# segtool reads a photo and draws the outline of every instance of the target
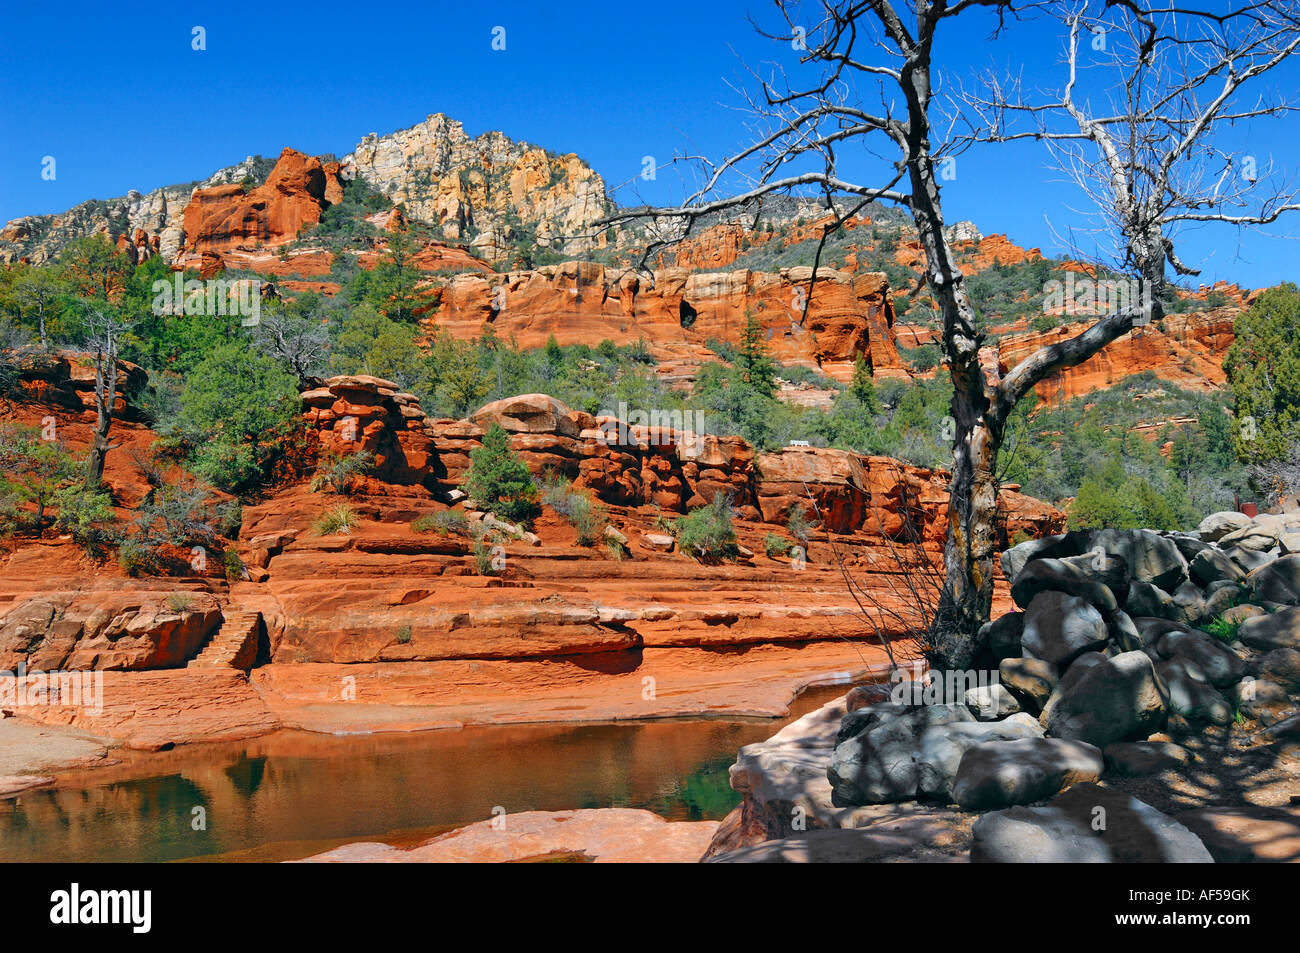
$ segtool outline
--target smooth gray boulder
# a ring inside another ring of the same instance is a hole
[[[1243,622],[1237,631],[1237,638],[1245,645],[1261,651],[1269,651],[1280,648],[1300,648],[1300,607],[1288,607],[1267,615],[1252,617]]]
[[[1183,825],[1140,800],[1094,783],[1084,782],[1072,786],[1043,807],[1016,807],[983,815],[972,824],[971,862],[1017,863],[1208,863],[1214,860],[1200,839]]]
[[[1300,650],[1292,648],[1278,648],[1270,651],[1250,662],[1250,671],[1257,677],[1269,679],[1282,685],[1290,691],[1300,693]]]
[[[1108,657],[1104,652],[1088,652],[1078,657],[1064,672],[1056,684],[1052,694],[1045,702],[1040,712],[1040,724],[1046,725],[1052,707],[1078,683],[1090,669],[1105,662]]]
[[[1035,718],[1025,713],[1016,713],[1001,721],[981,723],[958,723],[927,729],[919,736],[916,751],[918,796],[951,802],[951,787],[962,757],[969,748],[991,741],[1042,737],[1043,729]]]
[[[1223,511],[1206,516],[1197,527],[1197,532],[1201,539],[1210,542],[1217,542],[1230,533],[1243,529],[1251,524],[1251,517],[1237,511]]]
[[[1022,651],[1026,656],[1049,662],[1059,667],[1066,666],[1082,653],[1104,646],[1110,636],[1105,621],[1097,608],[1083,598],[1056,591],[1043,591],[1036,595],[1027,609],[1021,641]]]
[[[1166,691],[1157,678],[1151,659],[1144,652],[1125,652],[1096,664],[1070,685],[1059,685],[1044,714],[1046,728],[1053,736],[1087,742],[1101,748],[1115,741],[1142,739],[1162,727],[1167,716]]]
[[[1214,590],[1206,590],[1203,615],[1201,621],[1212,620],[1221,616],[1235,608],[1242,598],[1242,591],[1240,587],[1231,584]]]
[[[987,646],[991,653],[999,660],[1020,657],[1024,618],[1024,612],[1011,612],[987,623],[979,631],[976,640]]]
[[[1123,560],[1101,551],[1094,551],[1075,556],[1065,556],[1057,557],[1058,561],[1083,573],[1086,577],[1101,583],[1110,588],[1118,599],[1122,599],[1127,592],[1130,575],[1127,564]]]
[[[1114,611],[1118,605],[1115,595],[1110,588],[1075,566],[1060,559],[1044,558],[1030,561],[1011,583],[1011,596],[1018,606],[1027,610],[1038,595],[1046,591],[1065,593],[1081,598],[1095,606],[1104,613]]]
[[[1050,696],[1059,679],[1059,670],[1053,664],[1038,659],[1018,658],[1003,659],[999,667],[999,683],[1012,693],[1027,711],[1039,712]]]
[[[1021,711],[1021,706],[1012,693],[999,682],[990,685],[971,688],[966,693],[964,702],[978,721],[996,721]]]
[[[1254,592],[1253,602],[1275,602],[1287,605],[1300,605],[1300,554],[1280,557],[1250,572],[1245,584]]]
[[[1004,551],[1000,558],[1001,565],[1004,575],[1008,580],[1013,579],[1018,575],[1029,561],[1039,558],[1077,555],[1079,551],[1076,541],[1071,538],[1074,534],[1066,533],[1025,541]]]
[[[914,709],[909,705],[892,702],[879,702],[847,712],[841,721],[836,740],[837,745],[879,724],[886,718],[907,713]]]
[[[1147,617],[1135,617],[1133,621],[1140,634],[1145,645],[1154,649],[1162,638],[1170,633],[1193,631],[1189,626],[1181,622],[1161,618]]]
[[[1100,779],[1104,766],[1102,751],[1086,743],[1049,738],[1029,738],[1017,740],[988,742],[969,749],[962,757],[952,787],[952,799],[964,810],[983,811],[1036,802],[1051,797],[1073,784]]]
[[[1220,614],[1225,622],[1239,626],[1248,619],[1269,614],[1266,610],[1259,606],[1249,603],[1233,606],[1225,610]]]
[[[1133,579],[1153,584],[1170,593],[1189,578],[1187,562],[1174,542],[1152,530],[1138,529],[1132,530],[1102,529],[1091,533],[1088,550],[1100,550],[1124,561]]]
[[[1189,581],[1184,583],[1173,593],[1171,602],[1172,618],[1190,625],[1197,624],[1205,614],[1206,606],[1204,594],[1195,583]]]
[[[976,722],[964,705],[922,706],[902,714],[888,712],[858,735],[836,745],[827,773],[836,805],[882,803],[925,797],[948,800],[951,784],[964,751],[985,741],[1041,736],[1042,728],[1033,717],[1021,712],[997,722]]]
[[[1208,634],[1197,631],[1180,632],[1174,631],[1162,636],[1156,648],[1164,658],[1182,657],[1196,663],[1205,674],[1210,684],[1221,688],[1237,682],[1245,673],[1246,667],[1244,660],[1228,647]]]
[[[1125,611],[1134,618],[1143,617],[1169,618],[1172,614],[1172,597],[1162,589],[1149,583],[1134,580],[1130,583],[1128,595],[1125,601]]]
[[[1234,708],[1223,695],[1211,685],[1205,672],[1194,662],[1181,658],[1174,658],[1156,665],[1156,671],[1168,694],[1167,706],[1171,717],[1177,715],[1192,723],[1226,725],[1233,721]]]
[[[1201,540],[1199,536],[1176,533],[1171,533],[1168,537],[1173,541],[1189,564],[1197,554],[1212,547],[1211,543]]]
[[[1135,742],[1118,742],[1107,746],[1103,751],[1107,773],[1123,777],[1137,777],[1158,773],[1190,762],[1191,756],[1187,749],[1171,742],[1139,741]]]
[[[1108,627],[1111,638],[1121,651],[1133,651],[1145,649],[1146,644],[1141,633],[1130,616],[1123,610],[1116,610],[1108,620]]]
[[[1204,587],[1220,581],[1239,582],[1245,578],[1245,574],[1238,565],[1222,552],[1212,548],[1206,548],[1195,555],[1189,565],[1189,571],[1193,579]]]
[[[1279,544],[1279,538],[1282,527],[1280,523],[1265,517],[1258,517],[1246,526],[1225,535],[1218,542],[1222,549],[1236,548],[1260,552],[1266,552]]]
[[[1239,566],[1248,574],[1270,564],[1274,561],[1274,556],[1264,552],[1238,547],[1232,547],[1222,551]]]

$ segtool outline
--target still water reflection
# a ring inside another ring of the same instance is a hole
[[[693,719],[617,724],[512,726],[339,738],[289,730],[238,744],[193,746],[165,753],[124,755],[122,765],[70,773],[55,787],[0,800],[0,861],[163,861],[198,858],[290,860],[360,838],[409,845],[442,830],[489,818],[498,805],[509,812],[610,807],[646,808],[676,820],[720,819],[740,801],[727,784],[727,770],[740,746],[767,738],[789,719]],[[845,692],[840,687],[809,690],[793,702],[791,719]],[[207,828],[194,830],[199,807]]]

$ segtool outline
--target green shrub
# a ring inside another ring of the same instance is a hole
[[[221,535],[231,538],[237,537],[242,525],[242,507],[238,501],[233,499],[222,502],[215,508],[216,528]]]
[[[223,556],[223,566],[225,577],[230,581],[239,581],[244,576],[245,566],[236,549],[232,547],[225,550]]]
[[[123,568],[131,577],[160,575],[163,571],[162,562],[156,548],[141,543],[138,539],[130,538],[120,541],[118,548],[118,561]]]
[[[350,534],[360,520],[355,511],[345,503],[326,509],[313,525],[314,532],[320,536],[339,534]]]
[[[764,548],[767,556],[774,559],[786,557],[794,547],[794,543],[774,533],[768,533],[764,539]]]
[[[463,488],[476,505],[490,510],[500,518],[517,522],[529,520],[537,511],[537,489],[527,468],[510,448],[510,436],[499,424],[495,424],[484,436],[482,446],[470,451],[471,464]]]
[[[569,481],[559,478],[544,481],[541,494],[542,502],[566,519],[576,532],[578,545],[591,546],[601,539],[608,521],[604,509],[594,502],[588,494],[574,489]]]
[[[733,508],[730,498],[720,492],[707,504],[676,520],[674,525],[679,547],[682,551],[692,554],[704,561],[715,561],[735,556],[738,550],[733,522]]]
[[[93,556],[102,556],[114,537],[113,529],[114,515],[109,494],[96,490],[88,490],[82,483],[75,483],[56,491],[53,501],[59,510],[54,525],[65,532],[70,533],[75,541]]]
[[[299,405],[296,379],[273,360],[233,341],[219,345],[189,373],[181,392],[178,427],[193,448],[191,459],[193,470],[223,489],[234,492],[261,484],[272,461],[282,452],[285,438],[297,422]]]
[[[404,645],[410,643],[413,633],[410,625],[403,625],[396,631],[396,641],[400,644]]]
[[[1235,642],[1241,622],[1230,622],[1220,615],[1204,626],[1202,631],[1228,644]]]
[[[493,575],[496,571],[493,554],[494,542],[490,534],[485,533],[476,537],[472,545],[472,553],[478,575]]]
[[[183,613],[193,605],[194,601],[193,595],[189,593],[171,593],[167,598],[167,603],[170,609],[177,613]]]
[[[786,525],[787,532],[800,544],[806,548],[809,539],[813,530],[813,526],[808,520],[802,505],[796,505],[790,509]]]
[[[352,454],[331,454],[324,468],[317,471],[310,483],[310,491],[315,492],[327,489],[338,495],[348,495],[352,490],[354,480],[370,470],[374,462],[374,455],[369,451],[362,451]]]
[[[464,536],[470,536],[469,521],[462,510],[448,510],[440,512],[420,515],[411,525],[413,531],[420,533],[435,532],[443,536],[453,535]]]

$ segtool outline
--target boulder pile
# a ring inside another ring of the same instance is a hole
[[[1186,739],[1211,727],[1253,719],[1270,739],[1294,723],[1300,692],[1300,517],[1217,513],[1188,533],[1109,529],[1069,532],[1019,544],[1003,553],[1001,562],[1018,609],[989,623],[979,633],[975,670],[969,679],[929,678],[923,694],[916,682],[903,682],[887,700],[873,699],[843,716],[827,771],[835,805],[849,806],[919,799],[972,811],[995,811],[973,825],[972,860],[1206,860],[1209,856],[1194,834],[1148,805],[1095,785],[1104,778],[1150,774],[1187,763],[1190,753],[1173,739]],[[1088,813],[1097,804],[1134,821],[1128,834],[1106,837],[1089,829]]]

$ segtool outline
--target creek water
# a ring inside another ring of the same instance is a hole
[[[409,846],[442,831],[493,817],[493,812],[618,807],[644,808],[674,820],[720,819],[740,802],[727,781],[738,747],[768,738],[786,723],[846,692],[845,686],[810,689],[793,700],[788,718],[677,719],[595,724],[544,724],[337,737],[290,730],[239,743],[194,745],[157,753],[114,753],[122,763],[63,774],[55,786],[0,800],[0,861],[168,861],[209,859],[274,861],[299,858],[359,839]]]

